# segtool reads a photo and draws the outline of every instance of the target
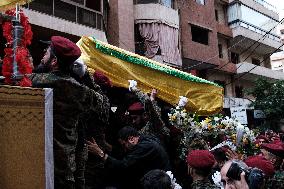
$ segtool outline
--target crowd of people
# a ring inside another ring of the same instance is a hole
[[[33,87],[46,88],[53,88],[54,102],[53,128],[54,142],[54,185],[56,189],[169,189],[178,189],[183,188],[202,189],[221,188],[230,189],[284,188],[284,169],[283,165],[284,149],[283,139],[279,133],[270,134],[266,132],[258,135],[256,142],[260,146],[261,152],[248,157],[241,156],[228,146],[224,145],[213,150],[207,149],[200,145],[189,145],[186,159],[180,159],[177,153],[181,138],[183,134],[179,128],[170,123],[167,115],[171,106],[165,102],[157,103],[157,90],[153,89],[148,95],[139,90],[137,81],[129,80],[129,90],[125,89],[112,87],[112,83],[103,73],[98,70],[91,74],[84,63],[80,58],[81,52],[75,43],[63,37],[53,35],[50,42],[46,42],[46,50],[41,62],[29,77]]]

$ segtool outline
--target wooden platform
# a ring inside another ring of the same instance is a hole
[[[53,93],[51,89],[40,89],[24,88],[8,86],[0,86],[0,165],[0,189],[53,189],[54,182],[53,169],[53,114],[52,110],[53,106]]]

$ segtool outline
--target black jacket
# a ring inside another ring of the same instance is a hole
[[[123,183],[123,188],[138,188],[140,180],[148,171],[155,169],[159,169],[167,171],[170,170],[169,160],[166,152],[159,142],[154,138],[147,136],[140,136],[138,143],[134,146],[122,160],[118,160],[110,156],[109,155],[106,161],[106,167],[114,169],[121,175],[123,175],[121,179]]]

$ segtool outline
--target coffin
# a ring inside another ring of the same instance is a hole
[[[183,96],[187,97],[189,101],[186,106],[186,109],[191,112],[201,115],[211,115],[220,112],[223,107],[223,88],[214,83],[160,63],[108,44],[91,37],[82,37],[77,44],[80,48],[82,52],[82,58],[91,71],[99,70],[105,74],[112,82],[114,86],[128,88],[129,84],[128,80],[136,80],[138,84],[138,88],[145,92],[150,92],[152,88],[156,88],[158,91],[158,97],[163,100],[173,105],[177,104],[179,100],[179,96]]]

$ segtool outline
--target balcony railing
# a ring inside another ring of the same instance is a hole
[[[160,4],[164,6],[171,7],[169,8],[174,8],[174,0],[134,0],[134,4]]]
[[[270,33],[269,34],[268,31],[264,30],[263,29],[241,20],[236,20],[232,22],[229,25],[234,28],[235,27],[240,26],[242,27],[250,30],[260,34],[262,35],[266,35],[266,37],[276,41],[281,42],[281,41],[280,37],[274,34]],[[268,34],[265,34],[267,33],[268,33]]]
[[[71,0],[78,3],[71,4],[73,3],[68,3],[61,0],[36,0],[24,6],[26,8],[33,10],[50,15],[64,19],[70,21],[87,26],[96,28],[96,29],[104,31],[104,23],[103,14],[101,13],[78,4],[79,0]]]
[[[256,2],[262,5],[268,9],[273,11],[276,12],[277,12],[277,11],[276,7],[270,4],[264,0],[253,0]]]

